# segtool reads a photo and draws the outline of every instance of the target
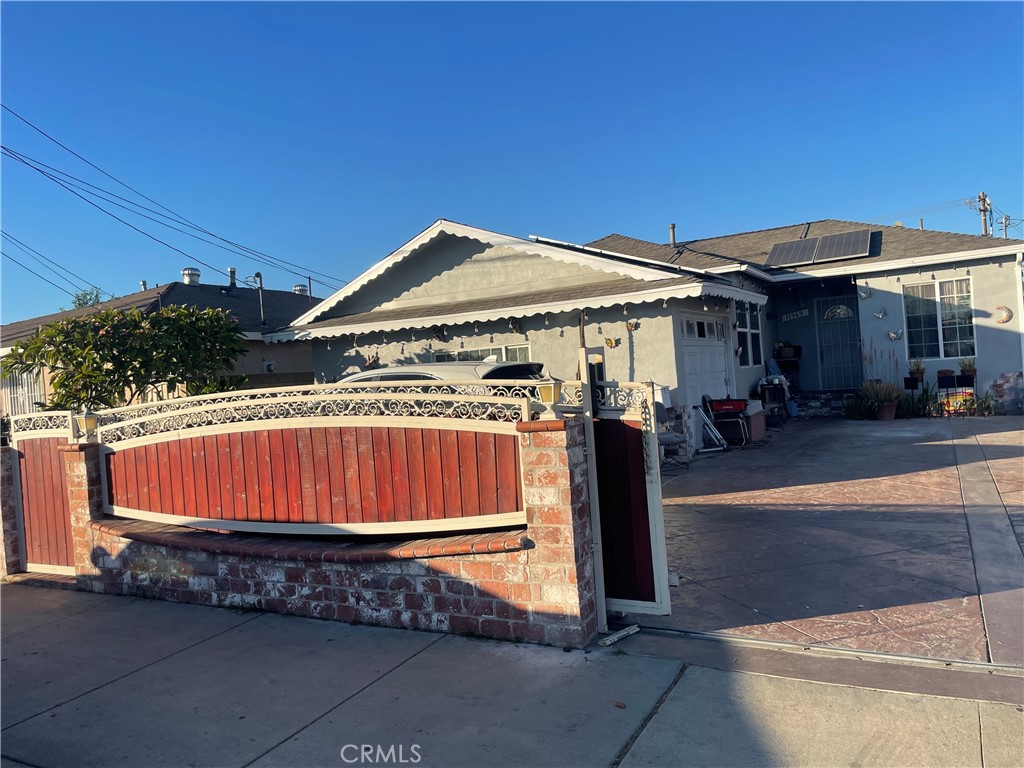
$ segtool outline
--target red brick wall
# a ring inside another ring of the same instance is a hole
[[[566,646],[582,647],[595,636],[597,620],[583,427],[579,421],[547,421],[522,424],[521,442],[528,538],[534,546],[523,551],[394,560],[361,564],[304,562],[206,552],[134,541],[97,530],[89,522],[102,517],[98,454],[95,447],[70,447],[65,452],[79,587],[86,590],[227,607],[244,607],[317,618]]]
[[[2,518],[2,530],[3,544],[0,556],[0,577],[25,570],[22,562],[19,523],[21,498],[16,481],[17,451],[9,446],[0,446],[0,518]]]

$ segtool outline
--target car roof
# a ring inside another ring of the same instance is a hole
[[[534,369],[538,374],[542,369],[544,364],[532,362],[470,362],[453,362],[421,363],[383,367],[366,371],[362,371],[351,374],[342,378],[339,383],[356,377],[371,376],[375,374],[399,372],[413,374],[427,374],[436,376],[441,379],[474,379],[483,378],[489,374],[499,372],[503,369],[521,369],[525,367]]]

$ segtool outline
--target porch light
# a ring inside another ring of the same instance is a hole
[[[83,406],[82,411],[74,416],[77,429],[79,434],[83,436],[86,442],[96,442],[96,431],[98,424],[98,415],[92,412],[87,406]]]
[[[556,378],[549,378],[549,379],[538,382],[537,387],[538,398],[545,407],[545,412],[542,417],[548,419],[555,418],[555,413],[554,406],[560,401],[561,395],[562,381]]]

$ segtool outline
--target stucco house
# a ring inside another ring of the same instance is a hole
[[[139,309],[146,313],[153,312],[165,306],[192,306],[200,309],[215,308],[230,311],[238,320],[246,334],[247,352],[237,360],[233,374],[246,377],[248,388],[313,383],[311,349],[298,345],[268,347],[262,333],[286,325],[322,300],[309,296],[305,286],[297,286],[290,291],[253,288],[238,283],[229,269],[230,280],[225,284],[201,283],[201,272],[195,268],[182,269],[183,280],[149,288],[88,307],[44,315],[0,326],[0,355],[7,354],[14,344],[31,336],[41,327],[55,321],[109,309]],[[43,401],[49,392],[45,372],[42,378],[26,375],[7,377],[0,381],[0,415],[16,415],[36,410],[34,403]]]
[[[531,360],[544,362],[551,376],[576,378],[580,340],[603,351],[600,374],[609,379],[655,381],[676,413],[685,414],[705,395],[746,397],[765,373],[765,364],[779,342],[786,342],[784,370],[802,392],[850,392],[869,376],[901,381],[909,358],[922,357],[932,376],[961,357],[978,357],[978,390],[998,388],[1001,410],[1021,410],[1023,241],[827,220],[695,241],[656,243],[613,234],[583,246],[540,237],[519,238],[441,219],[285,328],[265,335],[270,342],[311,342],[316,380],[328,383],[377,359],[381,365],[450,360]]]

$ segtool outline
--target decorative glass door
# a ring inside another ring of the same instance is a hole
[[[819,378],[819,388],[824,390],[857,388],[862,384],[862,371],[856,297],[819,298],[815,300],[815,308]]]

